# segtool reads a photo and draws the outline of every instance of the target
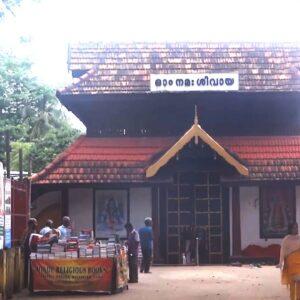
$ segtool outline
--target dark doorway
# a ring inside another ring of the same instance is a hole
[[[187,228],[194,228],[194,233],[199,239],[199,245],[198,250],[200,263],[224,263],[224,226],[223,228],[224,220],[223,193],[219,174],[210,172],[178,172],[174,177],[173,183],[169,185],[166,190],[166,234],[167,264],[178,264],[182,263],[182,254],[186,251],[185,235]],[[196,241],[190,246],[193,248],[192,255],[192,262],[195,262],[196,256]]]

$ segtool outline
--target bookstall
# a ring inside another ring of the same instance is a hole
[[[126,248],[115,242],[113,238],[105,242],[96,242],[88,235],[82,234],[78,237],[72,237],[66,240],[59,240],[51,245],[50,243],[37,243],[36,252],[31,253],[30,260],[31,273],[30,280],[30,289],[32,293],[40,292],[77,292],[106,293],[110,294],[122,291],[127,288],[127,259]]]

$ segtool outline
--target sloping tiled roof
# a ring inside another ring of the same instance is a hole
[[[300,136],[256,136],[248,137],[244,136],[242,137],[227,137],[217,138],[218,142],[231,151],[238,154],[241,159],[247,162],[246,166],[248,166],[250,176],[250,180],[291,180],[300,179]]]
[[[83,136],[78,139],[64,152],[60,155],[49,165],[43,170],[32,178],[32,182],[41,184],[54,183],[91,183],[114,182],[140,182],[144,180],[145,176],[145,167],[154,154],[166,150],[165,148],[172,144],[175,138],[160,139],[162,138],[91,138]]]
[[[157,159],[175,143],[179,139],[176,137],[143,137],[139,138],[135,137],[93,138],[83,136],[77,140],[64,152],[59,156],[47,167],[32,178],[33,184],[81,183],[140,182],[146,182],[146,168]],[[268,136],[254,137],[220,137],[216,139],[219,143],[244,161],[249,170],[249,180],[253,181],[258,180],[293,180],[300,179],[300,136]]]
[[[222,73],[239,72],[240,91],[300,91],[300,45],[294,44],[227,43],[220,44],[206,43],[141,43],[119,44],[86,43],[69,46],[69,70],[83,70],[87,72],[68,87],[62,90],[57,94],[91,94],[114,93],[141,93],[150,92],[150,74],[165,73]]]

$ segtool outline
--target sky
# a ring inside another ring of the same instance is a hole
[[[244,41],[261,42],[300,42],[300,0],[253,0],[249,1],[235,0],[138,0],[23,0],[21,6],[15,10],[15,16],[7,14],[6,18],[0,25],[0,49],[4,49],[17,56],[29,58],[33,64],[33,73],[43,83],[55,88],[60,88],[72,81],[67,69],[67,48],[69,43],[91,41],[105,42],[118,41],[124,42],[137,41],[193,41],[216,42]]]

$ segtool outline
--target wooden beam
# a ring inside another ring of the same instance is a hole
[[[210,147],[214,151],[226,161],[230,165],[234,167],[240,174],[245,176],[249,176],[249,170],[237,160],[215,140],[197,124],[194,124],[181,138],[154,163],[147,168],[146,173],[147,178],[153,177],[156,173],[174,157],[193,139],[195,139],[195,144],[198,144],[199,140]]]
[[[153,253],[154,263],[157,263],[159,259],[159,237],[160,233],[159,214],[159,186],[156,186],[152,188],[152,218],[153,238]]]
[[[240,210],[239,188],[240,187],[236,186],[232,188],[232,231],[233,251],[233,256],[237,256],[241,255],[241,231]]]

